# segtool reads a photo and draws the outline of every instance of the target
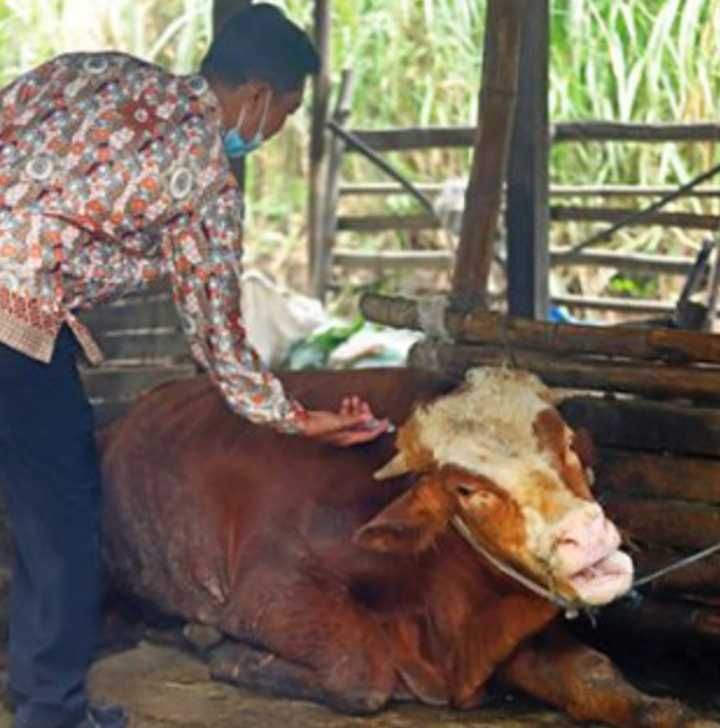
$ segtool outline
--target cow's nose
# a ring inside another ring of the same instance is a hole
[[[601,507],[596,504],[586,504],[569,513],[555,526],[551,562],[552,571],[557,576],[571,576],[597,563],[618,549],[621,542],[619,532],[613,523],[607,519]]]

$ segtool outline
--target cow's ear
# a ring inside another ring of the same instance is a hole
[[[453,513],[453,500],[438,477],[427,476],[408,492],[394,501],[369,522],[355,533],[353,541],[362,547],[379,552],[408,554],[421,552],[428,548],[447,527]]]
[[[584,468],[593,468],[596,463],[596,451],[593,439],[589,430],[585,428],[579,428],[574,431],[571,446],[577,455]]]

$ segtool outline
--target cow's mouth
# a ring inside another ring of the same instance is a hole
[[[624,552],[617,550],[589,566],[568,577],[567,580],[581,602],[590,606],[598,606],[606,604],[626,593],[631,588],[633,579],[633,564],[631,558]]]

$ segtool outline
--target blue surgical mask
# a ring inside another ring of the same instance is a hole
[[[239,129],[243,125],[245,117],[245,109],[242,110],[235,127],[226,132],[224,139],[224,145],[226,153],[230,158],[243,158],[260,147],[264,141],[264,135],[263,128],[265,124],[269,108],[270,98],[268,94],[266,101],[265,107],[261,121],[258,130],[252,139],[248,140],[244,139],[240,133]]]

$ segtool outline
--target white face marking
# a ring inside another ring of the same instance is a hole
[[[542,560],[549,559],[552,545],[549,535],[553,522],[583,503],[568,489],[556,467],[555,454],[539,443],[534,427],[538,415],[553,406],[550,390],[536,377],[528,373],[494,368],[480,368],[470,371],[466,386],[417,410],[414,417],[421,446],[433,453],[433,459],[439,467],[452,466],[486,479],[508,495],[519,506],[524,521],[527,551]],[[538,509],[538,489],[546,485],[542,496],[553,504],[553,516]],[[483,503],[477,494],[467,501],[467,507],[482,507]]]

